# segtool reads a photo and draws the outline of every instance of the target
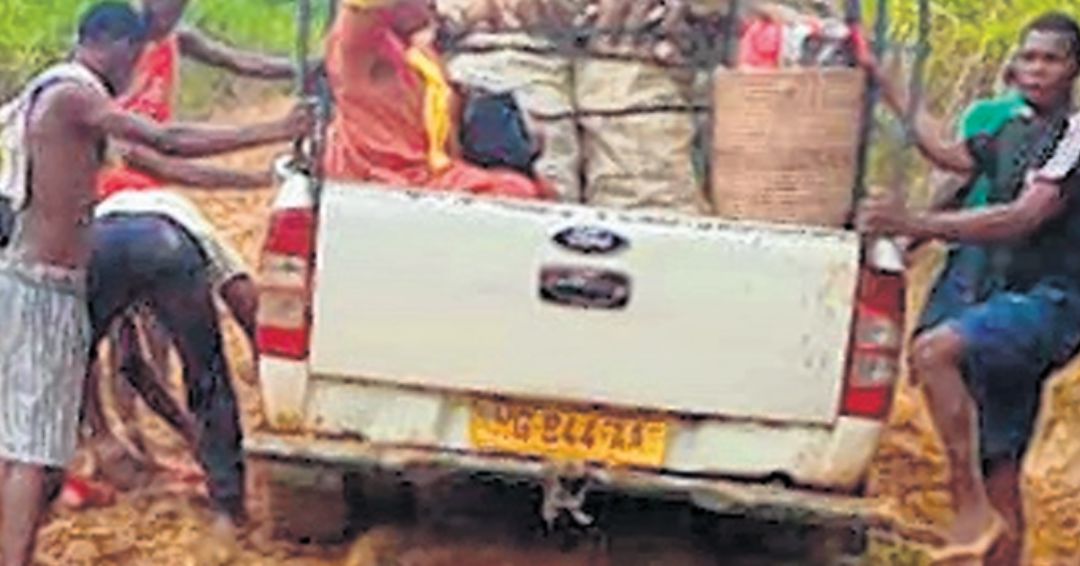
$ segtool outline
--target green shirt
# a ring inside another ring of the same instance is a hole
[[[966,109],[960,120],[959,131],[961,139],[970,140],[980,135],[995,135],[1011,120],[1021,115],[1028,107],[1019,91],[1011,90],[997,98],[977,100]],[[990,180],[984,175],[980,175],[973,180],[964,204],[964,208],[973,208],[986,205],[991,187]]]
[[[989,254],[988,281],[995,289],[1024,290],[1039,282],[1052,282],[1080,291],[1080,248],[1076,244],[1080,239],[1080,199],[1074,196],[1080,182],[1074,165],[1062,184],[1066,200],[1065,209],[1033,233],[1014,241],[994,243],[984,246]],[[1050,116],[1036,116],[1032,113],[1023,113],[1008,121],[993,134],[978,134],[969,140],[969,148],[977,164],[977,174],[988,179],[987,203],[1002,204],[1014,201],[1022,191],[1026,174],[1030,168],[1042,166],[1053,153],[1068,125],[1068,109],[1063,109]]]

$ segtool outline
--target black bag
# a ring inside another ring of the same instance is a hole
[[[538,147],[526,126],[523,112],[511,92],[494,93],[485,91],[474,91],[468,95],[462,117],[462,126],[460,134],[460,142],[465,159],[477,165],[488,168],[498,167],[512,169],[530,177],[534,176],[533,166],[539,154]]]

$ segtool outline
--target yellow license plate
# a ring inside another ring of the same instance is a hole
[[[606,412],[480,400],[472,408],[470,427],[470,441],[478,450],[506,452],[523,455],[547,457],[560,460],[587,461],[616,465],[659,466],[663,464],[667,443],[667,422],[648,417],[615,415]]]

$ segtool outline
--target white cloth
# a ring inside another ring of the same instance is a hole
[[[0,253],[0,346],[0,459],[33,465],[64,468],[76,451],[80,407],[90,350],[91,334],[85,285],[85,272],[24,262]]]
[[[55,83],[70,81],[77,82],[94,89],[104,96],[110,96],[107,88],[99,77],[82,64],[74,62],[69,62],[56,65],[46,70],[30,81],[18,96],[0,108],[0,197],[8,198],[15,212],[21,210],[26,204],[29,153],[25,141],[29,119],[28,114],[36,97],[46,88]]]
[[[1036,174],[1040,178],[1050,181],[1056,182],[1064,180],[1070,173],[1074,173],[1080,165],[1080,112],[1070,118],[1068,126],[1064,135],[1058,143],[1052,156]]]

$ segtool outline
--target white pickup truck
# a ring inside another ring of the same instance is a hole
[[[580,206],[490,199],[327,181],[315,202],[306,176],[284,170],[261,262],[260,348],[264,424],[245,440],[247,456],[271,466],[271,503],[278,521],[296,536],[322,538],[347,511],[341,476],[348,472],[434,466],[535,478],[548,486],[549,514],[573,499],[554,478],[588,478],[588,486],[681,493],[709,509],[782,510],[836,515],[850,513],[882,430],[900,364],[904,288],[899,264],[882,260],[853,231],[604,210]]]

